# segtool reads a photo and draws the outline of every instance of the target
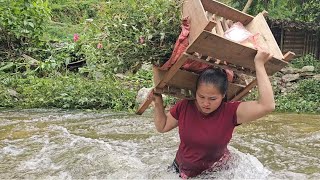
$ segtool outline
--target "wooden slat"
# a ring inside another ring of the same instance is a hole
[[[228,84],[227,99],[229,100],[242,90],[245,86],[238,84],[230,83]]]
[[[171,80],[166,83],[166,85],[180,89],[184,89],[191,90],[194,94],[196,90],[196,82],[198,78],[199,75],[195,73],[183,70],[178,70]],[[241,90],[246,86],[238,84],[232,83],[228,83],[228,89],[227,96],[229,99],[234,96]],[[168,71],[169,70],[161,70],[157,68],[153,69],[154,74],[154,78],[155,84],[159,84],[159,83]]]
[[[176,73],[179,69],[186,61],[187,59],[185,55],[183,54],[182,54],[173,66],[164,74],[162,79],[158,82],[155,85],[155,89],[161,89],[166,86],[167,82],[171,80],[171,79]],[[148,107],[151,103],[152,102],[152,98],[150,98],[150,92],[148,96],[148,97],[140,106],[136,112],[136,114],[141,115]]]
[[[255,76],[255,73],[254,72],[249,70],[249,69],[242,70],[234,68],[233,67],[222,64],[219,64],[212,62],[201,59],[193,55],[191,55],[187,54],[187,58],[193,60],[206,64],[210,65],[214,67],[218,67],[224,69],[229,69],[235,72],[235,73],[242,74],[242,73],[245,74],[253,76]]]
[[[240,100],[249,93],[249,91],[257,85],[257,81],[256,79],[254,80],[247,85],[242,91],[241,89],[241,92],[232,98],[232,101],[236,101]]]
[[[229,26],[227,22],[227,19],[223,18],[222,21],[222,26],[225,32],[226,31],[229,29]]]
[[[156,84],[155,83],[155,88],[160,88],[160,89],[164,87],[171,79],[176,73],[182,65],[186,62],[187,58],[185,53],[181,55],[180,56],[179,58],[175,63],[168,71],[164,76],[163,79]]]
[[[171,80],[167,82],[166,86],[171,86],[182,89],[186,89],[190,90],[195,91],[195,83],[198,77],[198,75],[194,73],[182,70],[178,70],[175,75],[171,78]],[[153,68],[154,82],[155,84],[159,84],[159,83],[164,77],[168,70],[160,70],[159,68],[155,67]]]
[[[210,31],[211,33],[212,30],[216,25],[217,24],[216,21],[210,20],[205,28],[205,30]]]
[[[276,41],[264,17],[262,13],[259,13],[246,27],[250,32],[254,34],[258,33],[260,34],[257,40],[258,45],[262,47],[263,48],[267,48],[268,51],[273,54],[274,57],[278,59],[283,59],[283,55],[279,47],[278,46]]]
[[[221,36],[222,38],[224,36],[224,32],[221,22],[220,18],[219,17],[216,21],[216,28],[217,34]]]
[[[290,62],[295,56],[295,53],[290,51],[288,52],[284,55],[284,59],[286,62]]]
[[[225,5],[224,4],[214,0],[201,0],[204,10],[211,12],[212,14],[216,14],[220,16],[222,16],[233,21],[238,22],[238,21],[245,25],[252,21],[253,20],[253,16],[251,16],[238,10]]]
[[[257,50],[226,39],[222,37],[218,36],[207,31],[203,31],[194,43],[187,48],[187,52],[190,54],[197,52],[203,55],[209,56],[240,66],[247,68],[253,71],[255,71],[254,61],[253,60],[257,52]],[[281,59],[277,59],[274,57],[265,64],[268,75],[271,75],[278,71],[288,64],[288,63]]]
[[[191,44],[204,29],[207,25],[208,24],[208,20],[205,12],[201,2],[200,0],[185,0],[183,3],[183,17],[189,17],[190,21],[190,31],[188,39],[189,39],[189,43]]]
[[[140,115],[143,114],[144,111],[146,110],[153,100],[152,97],[152,92],[150,92],[147,97],[145,101],[140,105],[136,112],[136,114]]]

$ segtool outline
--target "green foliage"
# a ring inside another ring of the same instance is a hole
[[[87,65],[90,64],[93,65],[85,67],[85,72],[90,72],[94,69],[111,69],[117,72],[125,72],[128,70],[137,71],[143,62],[156,62],[160,63],[166,61],[171,55],[173,45],[180,31],[179,5],[177,1],[169,0],[156,0],[151,1],[147,0],[135,1],[113,1],[96,3],[93,5],[101,10],[91,19],[82,19],[75,22],[80,22],[81,29],[75,30],[69,34],[71,40],[73,34],[77,33],[80,37],[79,41],[75,42],[78,47],[75,54],[86,60]],[[64,20],[59,17],[70,16],[69,11],[60,11],[65,14],[58,17],[54,17],[52,19]],[[102,46],[101,50],[96,48],[100,42]],[[58,10],[53,8],[53,12]]]
[[[138,90],[144,87],[150,88],[148,87],[153,87],[153,78],[152,71],[150,71],[141,69],[136,73],[126,77],[125,80],[127,86],[133,86],[137,88]]]
[[[316,73],[320,73],[320,60],[318,60],[312,55],[310,54],[308,55],[294,59],[291,63],[292,66],[296,68],[301,68],[305,66],[313,66],[315,67],[315,71]]]
[[[181,1],[171,0],[129,0],[125,1],[119,0],[100,1],[96,0],[19,0],[15,1],[7,0],[0,0],[0,58],[6,57],[0,63],[0,107],[45,108],[53,107],[64,108],[108,108],[116,110],[131,110],[135,108],[135,94],[141,87],[152,87],[152,72],[139,69],[143,63],[163,64],[170,56],[173,46],[180,31],[180,23]],[[303,5],[301,0],[290,1],[286,0],[269,0],[267,1],[253,1],[249,14],[254,15],[266,9],[272,18],[283,18],[300,19],[306,21],[319,21],[319,3],[315,0],[306,1]],[[282,95],[278,88],[274,88],[278,111],[309,112],[319,112],[319,81],[311,80],[300,81],[297,91]],[[305,65],[313,65],[319,73],[319,62],[311,56],[295,59],[292,63],[294,67],[300,68]],[[246,0],[232,2],[240,10],[244,7]],[[165,104],[173,104],[177,99],[170,97],[165,99]],[[71,71],[71,64],[84,63],[74,70],[75,74]],[[115,78],[114,72],[120,72],[126,75],[122,78]],[[20,58],[20,54],[26,54],[35,59]],[[254,99],[257,95],[256,90],[248,98]],[[74,33],[79,35],[79,40],[73,40]],[[15,56],[11,55],[11,50],[15,51]]]
[[[11,97],[8,91],[10,90],[8,89],[2,84],[0,84],[0,107],[9,107],[9,108],[14,106],[15,101],[14,97]]]
[[[9,97],[8,93],[1,94],[1,100],[0,107],[11,107],[14,102],[15,107],[30,108],[48,108],[52,107],[63,108],[85,108],[106,109],[108,108],[116,110],[130,110],[134,109],[135,104],[133,103],[135,99],[136,90],[124,87],[122,83],[112,78],[98,80],[94,80],[75,75],[64,76],[52,78],[39,78],[30,75],[25,78],[18,76],[14,76],[2,75],[1,77],[0,92],[7,92],[9,88],[15,90],[18,94],[18,98],[16,103],[13,98]]]
[[[276,107],[276,111],[281,112],[286,112],[309,113],[320,113],[320,98],[319,100],[320,94],[320,82],[319,80],[311,79],[307,79],[298,82],[298,87],[293,91],[285,94],[281,92],[278,86],[273,86],[273,90],[275,95]],[[257,89],[255,89],[243,100],[255,100],[258,98],[258,94]]]
[[[97,14],[104,12],[105,6],[106,3],[98,0],[50,0],[50,4],[52,7],[52,13],[53,15],[52,20],[56,22],[61,22],[71,24],[78,24],[84,21],[84,19],[91,18],[95,18],[99,15]]]
[[[45,31],[46,23],[49,19],[50,15],[50,10],[48,6],[48,2],[43,0],[14,0],[16,1],[8,0],[0,0],[0,43],[7,44],[7,48],[16,48],[16,46],[21,47],[36,45],[39,43],[43,33]]]
[[[248,13],[254,16],[264,10],[268,11],[269,15],[272,19],[285,19],[301,21],[305,22],[309,22],[320,23],[320,11],[319,13],[320,3],[316,0],[310,0],[306,1],[296,0],[264,0],[262,1],[253,1],[249,9]],[[237,9],[242,10],[246,4],[247,0],[231,0],[231,5]]]
[[[305,22],[313,22],[318,24],[319,26],[320,20],[320,5],[319,0],[307,0],[309,1],[305,1],[302,5],[301,8],[298,8],[297,13],[294,14],[294,19],[297,20]]]
[[[298,85],[299,85],[296,91],[299,95],[299,97],[300,97],[307,101],[313,101],[319,103],[320,101],[320,81],[315,79],[309,79],[311,80],[307,80],[299,81]],[[318,107],[320,107],[319,105]]]
[[[312,101],[307,101],[301,98],[297,98],[297,96],[293,94],[291,94],[289,95],[277,98],[276,101],[276,108],[278,112],[287,112],[306,113],[319,113],[319,109],[318,108],[320,104],[316,102]]]

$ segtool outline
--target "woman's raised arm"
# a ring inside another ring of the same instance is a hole
[[[273,57],[267,52],[259,49],[254,59],[256,73],[258,88],[258,93],[259,95],[258,100],[254,101],[241,102],[237,110],[237,122],[238,124],[248,122],[262,117],[271,112],[275,109],[275,103],[274,96],[271,84],[264,65],[267,61],[271,59]]]

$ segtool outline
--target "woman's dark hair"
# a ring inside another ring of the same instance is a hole
[[[202,83],[214,85],[216,87],[217,87],[222,95],[225,95],[227,91],[228,83],[227,75],[224,69],[218,68],[209,68],[211,69],[207,69],[200,74],[197,80],[196,87],[197,90],[199,86]]]

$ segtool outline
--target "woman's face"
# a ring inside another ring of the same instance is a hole
[[[204,114],[208,114],[216,110],[220,105],[224,97],[224,95],[220,93],[219,89],[214,86],[215,85],[204,83],[200,83],[196,92],[196,103],[199,110]]]

